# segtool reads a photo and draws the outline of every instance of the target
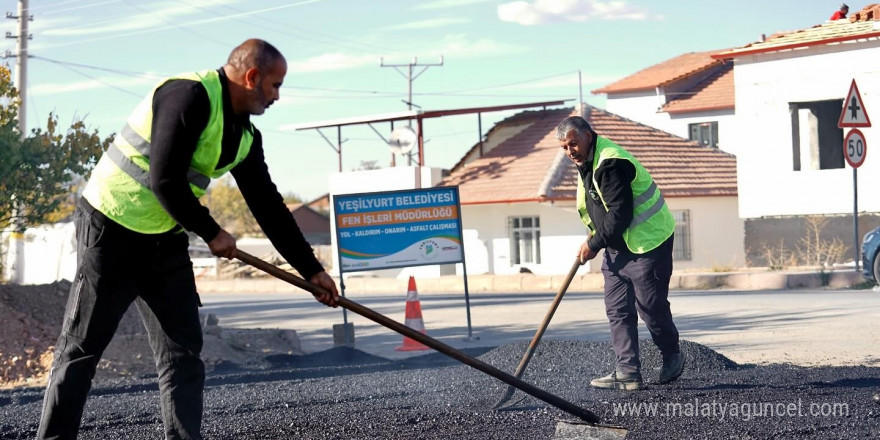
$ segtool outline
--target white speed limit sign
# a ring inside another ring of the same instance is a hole
[[[846,160],[853,168],[857,168],[863,164],[866,156],[867,148],[865,138],[862,132],[857,129],[852,129],[846,135],[843,146],[844,154]]]

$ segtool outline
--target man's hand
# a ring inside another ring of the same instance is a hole
[[[225,230],[221,229],[215,238],[208,242],[208,245],[212,254],[218,257],[232,259],[236,257],[236,242],[233,236],[232,236],[227,232]]]
[[[331,294],[316,294],[314,295],[319,302],[331,307],[338,307],[337,300],[339,295],[334,281],[324,270],[311,277],[309,281],[314,284],[322,287]]]
[[[598,252],[592,250],[589,246],[586,240],[580,247],[578,254],[578,257],[581,265],[585,264],[588,261],[596,257]]]

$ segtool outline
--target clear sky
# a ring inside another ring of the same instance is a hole
[[[438,63],[442,54],[443,66],[427,68],[413,83],[413,102],[425,111],[567,99],[578,100],[578,70],[582,77],[584,100],[602,108],[605,98],[590,91],[649,66],[684,53],[742,46],[778,31],[806,28],[823,22],[838,8],[839,2],[810,0],[733,1],[661,0],[600,1],[596,0],[315,0],[284,1],[258,0],[30,0],[30,56],[28,63],[28,128],[44,127],[49,112],[55,111],[63,124],[80,117],[105,136],[120,129],[130,111],[161,77],[175,73],[221,67],[231,49],[247,38],[264,38],[284,52],[290,67],[278,102],[252,122],[263,132],[266,153],[273,178],[283,193],[295,193],[308,200],[327,192],[327,175],[337,171],[337,155],[317,132],[289,130],[289,125],[406,110],[407,80],[394,68],[380,67],[379,57],[392,64],[407,64],[417,57],[419,63]],[[477,115],[436,118],[425,122],[427,166],[449,168],[478,140]],[[367,126],[343,128],[343,170],[360,169],[362,161],[375,160],[380,167],[390,166],[391,154],[382,139]],[[497,121],[513,112],[484,113],[481,124],[484,133]],[[7,18],[4,30],[17,35],[17,23]],[[4,0],[7,11],[15,13],[17,2]],[[15,52],[15,40],[7,38],[5,49]],[[375,126],[388,138],[388,123]],[[332,129],[323,131],[334,142],[337,133]],[[865,4],[849,4],[853,12]],[[5,60],[14,69],[15,58]]]

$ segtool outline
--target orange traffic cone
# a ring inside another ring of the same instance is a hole
[[[405,325],[412,329],[420,332],[426,334],[424,323],[422,317],[421,308],[414,277],[410,275],[406,302],[405,321]],[[406,351],[427,350],[431,348],[411,338],[405,336],[402,345],[395,348],[398,351]]]

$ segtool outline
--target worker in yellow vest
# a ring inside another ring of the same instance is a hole
[[[578,174],[577,207],[581,219],[589,231],[588,239],[581,245],[577,255],[582,265],[595,257],[600,250],[605,249],[602,270],[605,281],[604,298],[616,359],[616,369],[609,375],[591,380],[591,387],[636,390],[644,388],[638,345],[638,316],[642,318],[664,358],[658,381],[663,384],[676,380],[683,373],[684,357],[680,351],[679,338],[667,298],[673,264],[672,255],[675,221],[660,191],[647,171],[630,153],[608,139],[597,135],[585,118],[575,116],[564,119],[557,127],[556,135],[569,159],[576,165]]]
[[[158,371],[161,407],[166,439],[200,439],[205,371],[200,355],[203,342],[198,313],[200,304],[188,251],[188,230],[203,238],[215,257],[235,258],[237,241],[215,221],[197,199],[205,193],[210,180],[231,172],[258,223],[281,255],[307,279],[331,292],[317,297],[320,302],[335,307],[338,295],[335,283],[319,263],[271,179],[264,158],[261,134],[250,121],[250,115],[261,115],[277,99],[287,68],[286,60],[276,48],[264,41],[251,38],[235,48],[222,68],[179,75],[161,81],[136,108],[94,169],[75,211],[78,265],[56,348],[37,438],[76,438],[85,402],[98,362],[130,304],[135,302],[147,330]]]

